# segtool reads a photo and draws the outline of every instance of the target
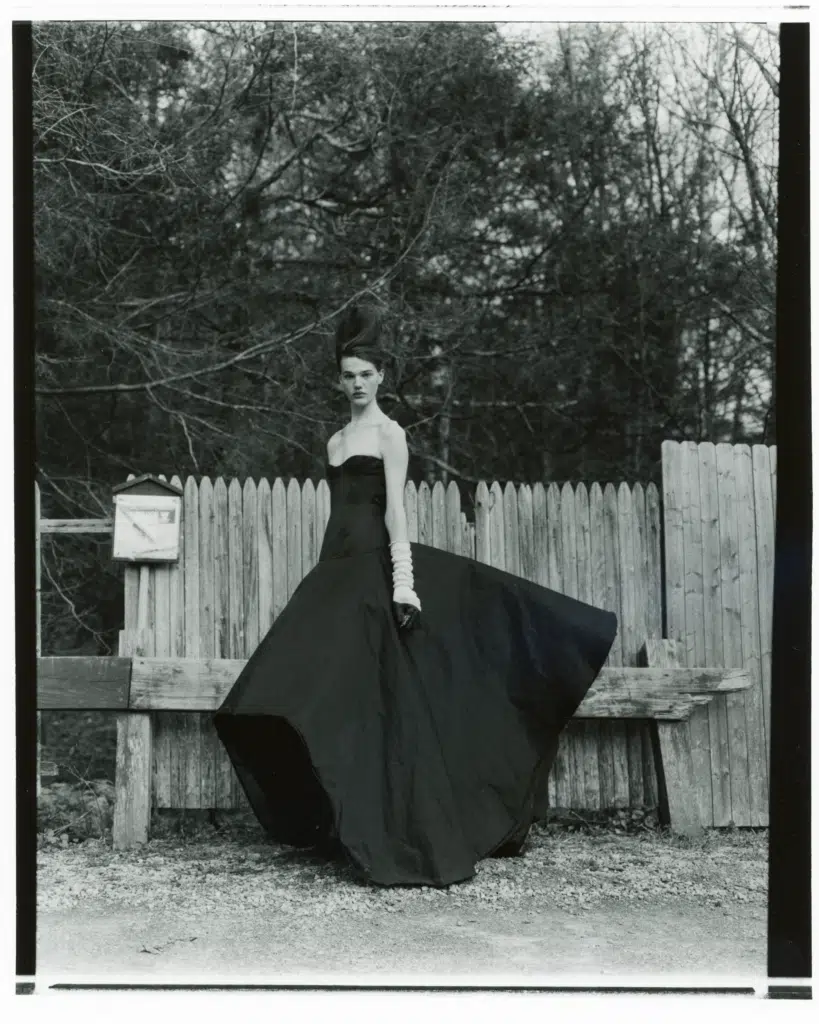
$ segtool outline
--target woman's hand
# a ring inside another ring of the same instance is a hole
[[[405,585],[400,585],[395,587],[393,594],[393,601],[396,611],[399,628],[410,629],[416,625],[420,617],[421,606],[420,601],[413,589]]]

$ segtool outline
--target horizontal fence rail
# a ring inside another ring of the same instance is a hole
[[[243,659],[221,659],[57,657],[40,659],[38,666],[38,707],[42,709],[62,708],[130,711],[216,711],[247,662]],[[679,721],[687,719],[695,707],[707,704],[713,694],[742,691],[752,685],[749,673],[742,669],[647,667],[604,667],[575,714],[579,719],[605,719],[616,718]]]

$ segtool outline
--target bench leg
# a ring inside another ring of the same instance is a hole
[[[146,713],[130,713],[117,715],[117,745],[113,834],[114,849],[127,849],[146,842],[149,838],[152,794],[152,766],[153,726],[151,715]]]
[[[690,836],[700,835],[703,829],[698,810],[693,762],[687,721],[654,721],[652,731],[659,790],[659,809],[661,823],[670,826],[673,831]]]

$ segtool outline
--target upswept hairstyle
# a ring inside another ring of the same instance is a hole
[[[382,325],[381,316],[373,306],[352,304],[344,310],[337,321],[335,336],[335,354],[337,366],[340,371],[342,358],[355,357],[372,363],[380,370],[384,365],[384,356],[380,344]]]

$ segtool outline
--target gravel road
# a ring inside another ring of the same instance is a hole
[[[524,984],[569,975],[762,975],[765,971],[767,835],[747,832],[711,833],[694,843],[651,832],[635,835],[538,827],[533,832],[523,858],[482,861],[474,879],[448,889],[368,887],[359,883],[344,865],[262,841],[238,838],[156,839],[137,852],[115,853],[105,841],[44,846],[40,853],[38,895],[38,973],[44,976],[117,976],[254,979],[305,982],[329,977],[428,983],[432,979],[477,983],[491,975]]]

